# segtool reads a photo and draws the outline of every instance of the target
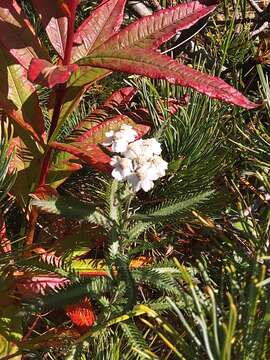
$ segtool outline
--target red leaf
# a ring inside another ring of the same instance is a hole
[[[66,307],[66,313],[70,318],[75,325],[79,328],[80,332],[84,333],[94,325],[96,318],[96,316],[93,307],[89,298],[87,297],[86,297],[78,303],[76,304],[71,304]]]
[[[94,168],[100,171],[107,173],[111,173],[111,166],[109,165],[111,158],[101,150],[98,146],[94,145],[89,145],[82,147],[82,143],[63,144],[58,142],[54,142],[50,145],[55,149],[67,152],[77,157]]]
[[[68,21],[68,16],[67,14],[57,1],[47,0],[32,0],[32,2],[40,15],[41,15],[41,20],[53,47],[61,57],[63,60],[65,51],[67,37]]]
[[[250,109],[257,107],[258,105],[250,101],[238,91],[217,77],[202,73],[185,65],[181,64],[167,56],[151,50],[146,50],[138,48],[128,48],[116,51],[114,47],[106,49],[102,47],[93,52],[91,55],[79,61],[80,65],[87,65],[104,68],[116,71],[121,71],[133,74],[134,73],[158,79],[165,79],[171,83],[183,86],[190,87],[211,97]]]
[[[138,124],[134,123],[131,119],[123,115],[119,115],[114,117],[95,126],[86,132],[78,136],[73,140],[77,140],[69,144],[64,144],[57,142],[50,143],[52,147],[59,150],[68,152],[73,155],[90,165],[96,169],[103,172],[110,173],[111,169],[110,162],[111,158],[100,149],[97,144],[101,143],[106,138],[105,133],[110,130],[118,130],[122,124],[128,124],[133,126],[138,133],[138,137],[142,137],[144,135],[149,131],[150,127],[146,125]]]
[[[117,111],[121,111],[130,101],[133,97],[137,91],[134,87],[125,87],[116,91],[105,101],[103,105],[96,109],[76,126],[70,137],[70,138],[74,138],[93,127],[97,123],[105,120],[112,112],[115,108]]]
[[[46,87],[53,88],[55,85],[64,83],[68,81],[72,73],[78,69],[78,65],[74,64],[69,65],[65,66],[61,65],[54,65],[49,62],[45,60],[39,59],[33,59],[30,66],[28,73],[28,79],[31,81],[39,84]]]
[[[27,136],[27,132],[31,134],[35,140],[40,141],[45,135],[44,122],[43,115],[38,103],[38,99],[34,87],[27,79],[26,70],[19,64],[14,64],[14,60],[11,55],[9,55],[5,49],[0,49],[0,66],[1,70],[0,75],[0,106],[4,109],[8,116],[12,118],[19,126],[16,133],[22,136]],[[21,133],[17,133],[19,129]]]
[[[187,29],[206,16],[215,10],[217,3],[212,3],[210,6],[199,1],[193,1],[188,3],[184,3],[164,10],[157,11],[152,15],[144,17],[132,23],[112,37],[97,50],[102,51],[109,48],[114,51],[139,47],[139,48],[156,49],[163,43],[173,37],[177,31]]]
[[[103,43],[118,31],[120,27],[123,20],[123,16],[125,4],[126,0],[104,0],[91,14],[82,24],[78,29],[76,33],[74,39],[74,43],[78,45],[73,47],[73,51],[72,58],[74,62],[81,58],[85,56],[92,50],[96,48]]]
[[[124,115],[118,115],[93,127],[76,138],[76,142],[82,142],[86,141],[89,144],[97,144],[102,142],[106,138],[105,133],[111,130],[115,130],[116,131],[120,128],[122,124],[128,124],[133,126],[137,132],[139,137],[143,136],[150,130],[150,126],[139,124],[134,123],[131,119]]]
[[[24,66],[27,70],[33,57],[48,58],[46,51],[41,46],[37,37],[34,33],[33,29],[15,0],[0,0],[0,44],[9,51],[10,54],[23,66]]]

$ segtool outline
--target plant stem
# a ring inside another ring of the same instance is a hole
[[[64,57],[63,61],[63,65],[70,65],[73,44],[74,34],[75,19],[76,15],[77,2],[75,0],[71,6],[70,11],[70,15],[68,23],[68,28],[66,45]],[[55,105],[54,107],[52,119],[48,135],[48,143],[57,126],[66,89],[66,84],[61,84],[55,89],[56,95]],[[41,167],[40,176],[36,188],[45,185],[47,176],[48,174],[53,150],[50,146],[45,153],[44,156]],[[30,246],[33,242],[35,232],[35,228],[38,216],[37,210],[33,207],[29,215],[29,224],[26,239],[26,244]]]

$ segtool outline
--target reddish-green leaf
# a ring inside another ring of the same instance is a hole
[[[75,142],[69,144],[65,144],[54,142],[50,145],[54,148],[59,150],[68,152],[83,161],[90,165],[96,169],[110,174],[111,169],[110,162],[111,158],[101,150],[97,144],[102,143],[105,139],[106,136],[105,133],[111,130],[118,130],[122,124],[127,124],[131,125],[135,128],[138,133],[138,136],[141,137],[149,131],[150,127],[145,125],[137,124],[132,120],[126,116],[120,115],[113,118],[103,122],[77,137]]]
[[[110,161],[110,157],[103,152],[97,145],[84,145],[82,148],[82,144],[79,143],[65,144],[57,142],[50,143],[53,148],[61,151],[68,152],[94,168],[100,171],[107,173],[111,172]]]
[[[167,56],[154,51],[137,48],[127,48],[116,51],[115,48],[107,48],[102,47],[93,52],[90,56],[80,60],[80,65],[91,65],[97,67],[105,68],[116,71],[121,71],[129,73],[134,73],[158,79],[165,79],[171,83],[192,88],[205,94],[210,97],[225,101],[230,103],[250,109],[257,107],[257,105],[249,100],[239,92],[219,78],[202,73],[187,66],[179,63]]]
[[[17,61],[28,70],[30,63],[33,58],[42,58],[47,59],[48,57],[46,51],[41,46],[37,37],[36,37],[32,28],[19,7],[15,0],[0,0],[0,42],[1,46],[6,48],[10,54],[12,54]]]
[[[64,98],[58,123],[56,128],[51,138],[51,142],[55,140],[64,122],[78,104],[80,100],[83,95],[92,84],[108,76],[111,72],[111,71],[99,68],[90,67],[82,68],[72,74],[67,84],[67,89]],[[53,98],[50,104],[50,114],[52,114],[55,99]]]
[[[77,137],[76,142],[85,142],[88,144],[98,144],[102,142],[106,137],[105,133],[111,130],[117,131],[120,128],[122,124],[127,124],[133,126],[137,132],[139,137],[143,136],[150,130],[149,126],[141,124],[137,124],[132,120],[128,117],[124,115],[118,115],[91,128],[91,129]]]
[[[74,64],[69,65],[65,66],[61,65],[54,65],[46,60],[38,59],[33,59],[30,66],[28,73],[28,79],[32,82],[37,83],[41,85],[46,87],[53,88],[55,85],[64,83],[68,81],[72,73],[78,69],[78,65]]]
[[[20,64],[15,64],[11,56],[6,53],[3,49],[0,49],[0,65],[1,69],[0,76],[0,105],[15,122],[23,129],[25,133],[29,132],[37,140],[41,140],[45,133],[43,115],[38,103],[38,99],[33,86],[27,79],[26,71]]]
[[[18,175],[16,179],[15,184],[12,186],[11,193],[15,194],[17,203],[24,209],[29,199],[29,194],[32,189],[34,184],[37,182],[40,170],[40,164],[42,160],[42,155],[37,148],[29,150],[30,146],[26,146],[22,139],[24,138],[23,133],[18,137],[14,138],[11,142],[10,146],[11,150],[15,149],[15,155],[11,162],[10,171],[17,171]]]
[[[47,179],[47,183],[54,188],[56,188],[60,185],[73,173],[78,170],[83,166],[79,164],[78,163],[78,159],[74,156],[73,156],[69,153],[61,151],[62,152],[54,152],[52,161],[50,166],[49,173]]]
[[[134,22],[113,36],[98,49],[99,52],[109,48],[113,51],[117,52],[124,49],[134,48],[139,47],[139,48],[156,49],[163,43],[171,38],[177,31],[186,29],[192,26],[198,21],[212,12],[213,12],[217,4],[213,2],[210,6],[199,1],[193,1],[188,3],[184,3],[167,9],[156,12],[152,15],[144,17]]]
[[[103,43],[119,30],[123,19],[124,8],[126,0],[104,0],[91,14],[82,24],[78,29],[76,33],[74,38],[74,42],[76,45],[73,49],[72,56],[73,62],[85,56],[92,50],[96,48]]]
[[[133,97],[137,90],[132,87],[126,87],[118,90],[113,93],[101,106],[96,109],[76,126],[76,127],[69,138],[74,138],[86,131],[90,129],[98,123],[105,120],[114,110],[118,111],[124,111],[126,106]]]
[[[60,2],[56,1],[48,0],[31,0],[37,10],[37,12],[41,15],[41,19],[44,27],[51,42],[54,48],[61,57],[64,58],[65,49],[66,45],[67,38],[68,20],[68,16],[60,5]]]

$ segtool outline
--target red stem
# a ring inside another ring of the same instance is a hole
[[[77,5],[77,1],[73,1],[70,8],[70,15],[68,23],[67,41],[66,42],[65,53],[63,61],[63,65],[70,65],[73,43],[76,12]],[[57,87],[56,92],[56,99],[53,114],[48,136],[48,143],[57,126],[65,93],[66,89],[66,84],[62,84]],[[45,185],[47,176],[49,171],[50,163],[53,149],[49,147],[45,153],[42,163],[41,168],[39,180],[36,188]],[[29,225],[27,234],[26,239],[26,244],[31,245],[33,241],[35,230],[35,228],[38,216],[37,212],[33,207],[29,216]]]

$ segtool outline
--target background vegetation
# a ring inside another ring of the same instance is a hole
[[[103,102],[111,92],[127,85],[135,86],[139,91],[130,106],[133,110],[142,106],[148,109],[153,127],[152,135],[163,144],[163,157],[170,163],[169,176],[160,181],[150,193],[139,194],[136,199],[130,199],[116,182],[86,166],[61,185],[58,193],[66,198],[61,208],[52,201],[40,205],[45,212],[38,220],[38,243],[48,251],[42,263],[32,252],[29,258],[22,257],[25,225],[24,218],[9,191],[17,174],[7,172],[8,162],[7,153],[10,131],[3,127],[1,135],[0,179],[2,212],[7,218],[8,237],[12,239],[13,253],[1,254],[0,308],[1,314],[0,324],[2,360],[12,358],[35,359],[91,359],[95,360],[154,359],[223,359],[270,359],[269,329],[270,317],[269,288],[270,154],[270,92],[268,79],[269,61],[269,39],[265,23],[269,16],[268,9],[264,3],[257,3],[263,11],[254,10],[254,4],[246,0],[234,1],[225,0],[210,18],[166,44],[161,50],[195,68],[220,76],[254,101],[263,103],[259,109],[250,111],[211,99],[194,91],[170,85],[164,81],[151,81],[141,77],[118,74],[103,81],[86,93],[79,107],[69,118],[62,130],[63,136],[69,134],[77,123]],[[21,299],[16,292],[17,288],[7,297],[7,289],[13,288],[7,275],[11,267],[18,271],[28,271],[40,278],[43,274],[64,277],[69,282],[59,284],[53,291]],[[90,218],[100,226],[88,227],[89,215],[83,206],[94,201],[114,219],[113,223],[103,219]],[[75,309],[67,308],[80,302],[82,308],[77,310],[82,318],[96,317],[95,323],[85,328],[73,324],[68,316]],[[46,37],[28,2],[21,0],[37,32]],[[78,22],[82,20],[95,5],[92,1],[83,0],[78,13]],[[168,110],[168,98],[180,99],[183,104],[173,116]],[[130,3],[127,8],[125,19],[126,23],[139,16]],[[142,3],[154,12],[159,7],[156,1]],[[40,90],[40,99],[46,102],[50,91]],[[93,276],[97,271],[106,272],[109,276]],[[82,307],[88,296],[91,300],[91,306]],[[167,7],[173,4],[163,1],[160,6]],[[72,205],[72,211],[67,210],[67,203]]]

